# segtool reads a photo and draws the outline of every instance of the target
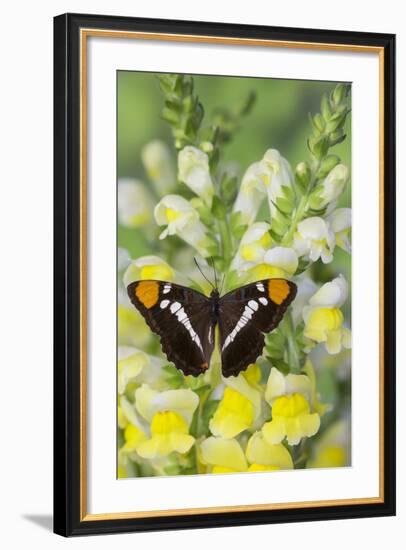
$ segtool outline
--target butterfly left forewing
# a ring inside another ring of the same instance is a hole
[[[213,339],[214,327],[211,327],[210,310],[210,300],[202,294],[192,289],[169,282],[151,280],[134,282],[127,286],[127,290],[130,300],[143,316],[151,330],[160,337],[162,350],[170,361],[186,375],[190,374],[197,376],[208,368],[214,345]]]
[[[235,376],[244,370],[262,354],[264,343],[264,333],[268,333],[276,328],[281,320],[287,308],[296,295],[297,289],[295,283],[284,279],[266,279],[239,288],[227,294],[220,299],[219,312],[220,343],[222,358],[222,371],[225,377]]]

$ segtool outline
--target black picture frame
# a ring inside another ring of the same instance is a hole
[[[395,217],[395,35],[389,34],[286,28],[94,15],[64,14],[54,18],[54,532],[64,536],[177,529],[183,529],[352,518],[387,516],[395,515]],[[383,341],[385,352],[383,378],[383,417],[384,439],[383,497],[382,502],[267,510],[191,514],[145,518],[88,520],[81,517],[80,498],[81,446],[80,397],[81,393],[80,252],[80,101],[80,32],[82,28],[190,35],[276,40],[300,43],[355,45],[381,48],[384,62],[383,86],[384,102],[383,106],[384,118],[383,124],[384,232],[383,252],[384,260],[383,318],[384,322]]]

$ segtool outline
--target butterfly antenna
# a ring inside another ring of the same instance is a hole
[[[212,282],[206,277],[198,263],[195,257],[194,256],[194,261],[198,269],[204,278],[211,286],[211,287],[215,288]]]
[[[214,259],[215,258],[211,257],[211,261],[213,270],[214,271],[215,287],[218,291],[218,283],[216,270],[215,265]]]

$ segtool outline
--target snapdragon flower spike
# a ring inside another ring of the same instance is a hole
[[[350,330],[343,325],[344,321],[344,317],[340,308],[346,300],[348,292],[348,288],[347,283],[344,277],[341,275],[332,281],[325,284],[310,298],[309,305],[304,307],[303,312],[303,318],[305,322],[304,336],[317,343],[324,343],[326,349],[329,354],[336,354],[340,352],[342,348],[351,348],[351,335]]]
[[[118,182],[118,191],[117,202],[119,223],[124,226],[133,228],[144,227],[152,222],[152,212],[154,204],[153,198],[143,183],[135,179],[127,178],[120,178]]]
[[[214,189],[210,173],[208,155],[204,152],[197,148],[192,146],[186,146],[178,153],[178,176],[179,180],[186,184],[195,194],[202,198],[209,207],[211,206],[214,193]]]

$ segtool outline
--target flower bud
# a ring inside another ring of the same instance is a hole
[[[304,189],[306,189],[310,181],[311,174],[311,170],[309,164],[306,162],[300,162],[296,167],[295,173],[296,177],[296,178]]]
[[[320,196],[323,200],[323,206],[335,200],[342,194],[349,179],[349,171],[348,167],[342,164],[338,164],[330,171],[328,175],[325,179],[322,185],[322,190]]]

